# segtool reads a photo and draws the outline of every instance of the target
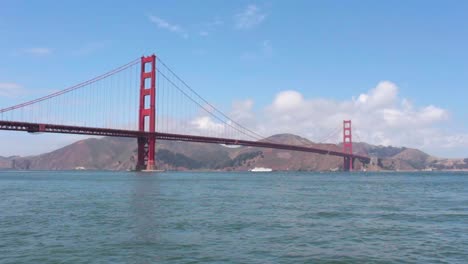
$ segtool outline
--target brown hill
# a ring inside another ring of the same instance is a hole
[[[223,145],[185,142],[176,142],[159,140],[157,144],[157,166],[162,169],[171,170],[188,170],[192,169],[203,170],[247,170],[256,167],[267,167],[277,170],[322,170],[339,169],[342,165],[342,160],[336,157],[290,151],[266,149],[250,147],[228,147]],[[79,141],[55,151],[36,156],[24,157],[17,157],[10,160],[11,168],[18,169],[47,170],[68,170],[82,167],[87,169],[126,170],[135,168],[136,152],[136,143],[135,139],[115,138],[93,138]],[[304,138],[289,134],[282,134],[270,137],[265,140],[280,143],[315,146],[332,150],[339,150],[338,146],[326,144],[316,144]]]
[[[12,168],[17,169],[50,170],[67,170],[74,169],[78,167],[82,167],[90,169],[124,169],[129,165],[136,140],[123,138],[106,138],[101,139],[93,138],[82,140],[57,150],[42,155],[12,159]]]
[[[276,170],[312,170],[316,171],[335,170],[342,168],[343,162],[341,158],[328,155],[322,155],[318,154],[274,149],[254,148],[242,148],[240,152],[255,151],[259,151],[264,154],[250,161],[250,162],[239,168],[245,170],[254,167],[267,167]],[[340,149],[337,145],[327,144],[318,144],[296,135],[288,134],[279,134],[263,139],[266,141],[285,144],[307,146],[330,150],[339,151]]]
[[[161,140],[157,142],[157,167],[161,169],[174,170],[247,170],[257,167],[267,167],[276,170],[308,170],[321,171],[342,169],[343,163],[341,158],[332,156],[283,150],[248,147],[236,147],[213,144],[165,141]],[[37,156],[23,157],[0,157],[0,168],[43,170],[69,170],[81,168],[99,170],[127,170],[134,169],[136,161],[136,140],[124,138],[108,138],[104,137],[82,140],[57,150]],[[468,160],[459,160],[455,162],[448,160],[442,161],[416,149],[375,146],[364,143],[354,143],[355,153],[372,156],[375,164],[368,166],[367,170],[417,170],[431,168],[440,169],[463,168],[468,165]],[[325,144],[318,144],[301,137],[290,134],[278,134],[264,140],[273,142],[297,145],[307,145],[325,149],[338,151],[342,150],[341,145]],[[361,163],[355,162],[355,169],[361,169]]]
[[[0,156],[0,170],[4,169],[8,169],[11,168],[12,159],[16,158],[18,158],[13,156],[11,157],[4,157]]]
[[[435,160],[435,158],[421,151],[420,150],[408,148],[393,156],[392,159],[406,161],[412,168],[417,169],[425,169],[432,160]]]

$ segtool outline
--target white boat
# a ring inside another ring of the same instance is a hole
[[[249,171],[254,172],[271,172],[272,170],[271,168],[257,167],[254,168]]]

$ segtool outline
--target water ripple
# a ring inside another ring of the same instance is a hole
[[[0,172],[0,263],[468,263],[468,174],[462,173],[358,174],[322,173],[166,173],[145,176],[116,172]]]

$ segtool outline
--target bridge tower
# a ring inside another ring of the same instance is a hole
[[[353,154],[352,145],[352,139],[351,124],[351,120],[344,120],[343,123],[343,152],[349,154]],[[344,163],[343,170],[346,171],[352,171],[353,167],[354,159],[350,157],[344,157]]]
[[[139,125],[138,130],[142,132],[155,132],[156,112],[156,99],[156,55],[152,55],[147,57],[141,57],[140,93],[139,110]],[[156,140],[154,134],[153,135],[144,137],[138,137],[137,141],[138,145],[138,153],[136,170],[155,170],[155,148]]]

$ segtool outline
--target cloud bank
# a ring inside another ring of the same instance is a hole
[[[350,118],[353,122],[353,129],[354,141],[362,141],[377,145],[385,145],[413,147],[435,152],[434,154],[446,155],[452,151],[455,155],[460,155],[450,149],[462,150],[468,148],[468,134],[460,133],[449,133],[441,128],[450,120],[450,114],[448,110],[432,105],[416,107],[408,99],[399,97],[399,89],[397,85],[389,81],[382,81],[367,92],[346,100],[339,101],[320,98],[306,98],[299,91],[287,90],[278,93],[270,104],[258,113],[253,111],[254,102],[250,99],[242,102],[235,102],[232,107],[231,116],[239,122],[266,136],[278,133],[291,133],[303,136],[315,141],[319,141],[335,130],[341,132],[342,121]],[[341,133],[336,133],[335,137],[329,138],[328,143],[336,143],[341,141]]]

